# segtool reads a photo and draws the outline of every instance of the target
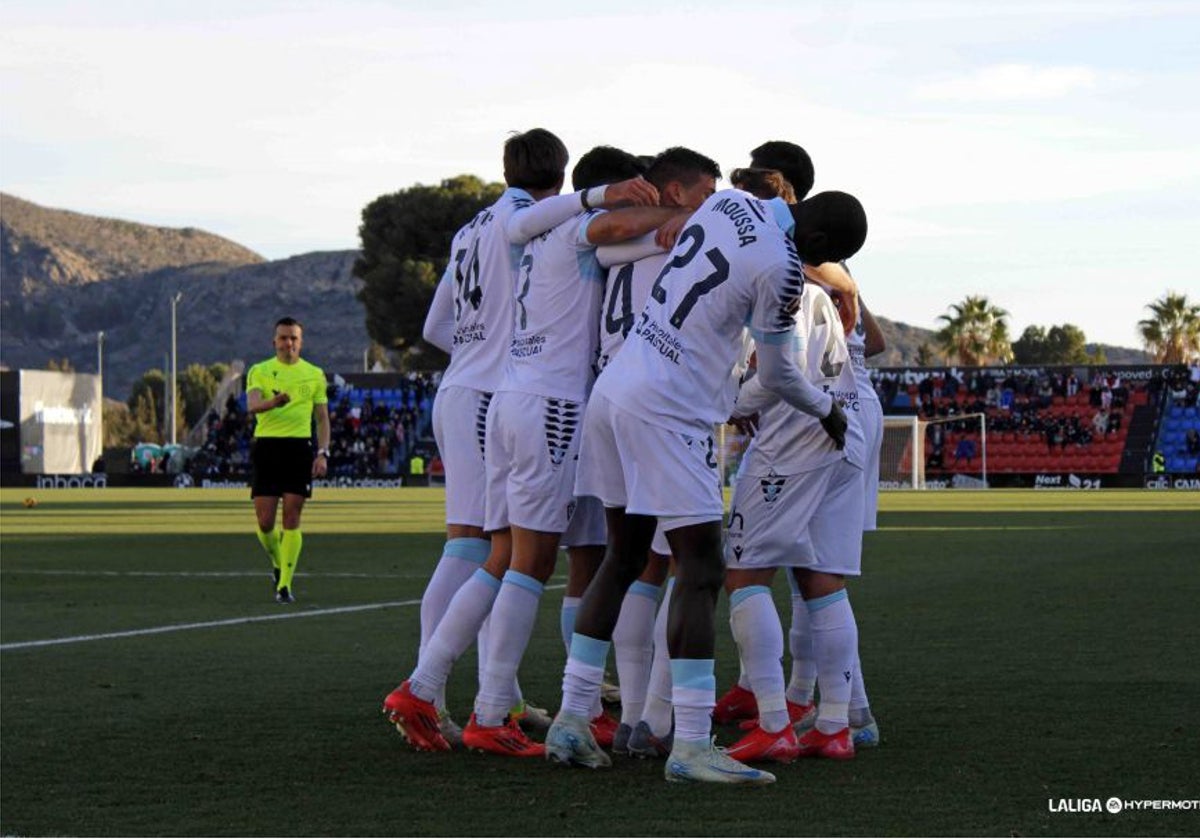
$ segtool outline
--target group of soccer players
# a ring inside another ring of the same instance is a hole
[[[878,330],[843,265],[866,240],[866,216],[855,197],[835,191],[806,197],[813,183],[811,163],[801,147],[777,140],[754,149],[749,168],[732,172],[733,189],[716,191],[720,166],[695,151],[675,146],[648,160],[605,145],[583,154],[571,172],[573,193],[561,194],[569,154],[560,139],[536,128],[509,138],[504,147],[505,193],[459,230],[425,324],[424,338],[451,354],[433,409],[434,432],[446,469],[447,542],[421,603],[421,636],[416,669],[384,700],[384,711],[406,739],[419,750],[469,749],[593,768],[612,764],[608,752],[665,758],[667,780],[764,785],[776,778],[749,763],[790,761],[804,754],[846,759],[879,737],[862,689],[855,623],[843,579],[859,574],[862,531],[872,525],[881,413],[865,380],[864,355],[883,348]],[[550,722],[522,697],[517,675],[545,587],[565,546],[570,563],[561,624],[567,654],[561,707],[540,744],[526,733]],[[722,585],[728,588],[743,677],[718,703],[714,673],[715,607]],[[730,419],[755,434],[741,467],[727,529],[712,430]],[[460,729],[446,713],[445,687],[451,668],[474,641],[479,645],[479,688],[468,724]],[[781,624],[768,587],[781,566],[793,584],[792,681],[784,686]],[[601,710],[601,689],[610,648],[615,648],[622,707],[620,724]],[[746,735],[727,750],[715,746],[711,723],[743,718]],[[660,608],[657,602],[669,565],[673,576]]]

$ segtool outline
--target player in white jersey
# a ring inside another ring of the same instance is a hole
[[[533,629],[543,588],[555,568],[559,544],[573,508],[579,425],[592,382],[604,275],[595,257],[595,247],[651,231],[680,211],[671,208],[641,207],[610,213],[593,211],[577,214],[526,244],[515,284],[515,324],[504,376],[496,390],[488,412],[486,451],[487,478],[485,530],[493,534],[508,530],[513,544],[511,562],[502,566],[489,560],[484,569],[501,578],[491,613],[489,654],[470,724],[464,729],[463,744],[471,749],[518,757],[542,756],[542,745],[530,742],[508,718],[516,672]],[[632,155],[611,147],[597,147],[582,157],[571,175],[575,189],[586,189],[620,181],[640,173],[643,165]]]
[[[840,444],[847,428],[845,415],[832,399],[809,385],[785,347],[803,282],[800,253],[814,260],[842,259],[856,252],[865,238],[866,218],[858,201],[843,193],[823,193],[791,209],[781,202],[765,204],[742,190],[725,190],[710,197],[688,221],[626,343],[598,379],[586,414],[577,493],[597,496],[605,503],[609,538],[605,559],[580,605],[563,683],[563,705],[546,739],[547,757],[562,763],[602,766],[610,761],[590,736],[585,715],[599,686],[609,642],[625,591],[642,571],[657,519],[661,518],[678,567],[668,624],[676,731],[665,773],[668,780],[763,784],[775,778],[734,761],[712,744],[710,714],[715,700],[713,615],[722,577],[721,528],[723,505],[711,435],[713,424],[727,420],[733,399],[730,375],[746,323],[760,341],[759,377],[791,404],[821,418],[823,426]]]
[[[657,528],[646,568],[626,593],[612,639],[620,690],[621,720],[611,740],[614,753],[658,754],[671,728],[670,675],[665,636],[666,599],[659,608],[658,597],[668,573],[669,548],[664,534]],[[649,237],[598,249],[598,260],[608,267],[603,309],[600,322],[600,347],[597,368],[600,372],[620,349],[634,324],[668,255]],[[684,147],[671,147],[653,158],[645,176],[659,191],[661,205],[695,210],[712,194],[721,175],[719,165],[710,158]],[[575,611],[584,589],[576,589],[569,622],[564,618],[564,639],[569,651]],[[661,621],[656,621],[656,610],[665,613]],[[608,745],[597,735],[600,747]]]
[[[782,628],[769,590],[776,567],[791,567],[801,589],[827,598],[809,601],[814,627],[834,615],[842,632],[817,633],[814,642],[822,689],[821,726],[845,718],[856,638],[851,613],[847,628],[841,610],[815,611],[844,599],[844,575],[858,575],[861,561],[862,484],[865,444],[856,411],[848,411],[849,422],[844,449],[835,449],[812,418],[781,402],[752,378],[742,387],[734,414],[741,417],[759,415],[758,431],[744,456],[731,508],[726,545],[726,588],[731,590],[731,622],[743,666],[757,701],[758,721],[728,753],[741,761],[773,760],[787,763],[803,753],[786,703],[782,665]],[[816,283],[806,283],[795,330],[793,351],[812,382],[843,404],[854,399],[855,382],[839,314],[829,296]],[[845,722],[834,730],[837,745],[853,752]]]
[[[512,291],[519,257],[526,242],[582,210],[625,203],[651,204],[658,200],[655,190],[640,178],[608,188],[560,195],[568,154],[560,139],[542,128],[509,137],[504,146],[505,180],[509,187],[495,204],[479,213],[454,236],[449,263],[437,290],[426,323],[425,338],[452,355],[434,403],[434,433],[446,467],[447,543],[422,600],[419,663],[427,666],[416,694],[407,680],[384,699],[384,711],[405,737],[420,749],[448,750],[449,744],[439,729],[439,710],[445,710],[444,685],[453,661],[468,647],[476,632],[462,629],[477,624],[472,614],[447,623],[453,596],[473,581],[485,588],[491,584],[478,578],[482,564],[492,556],[507,558],[511,547],[507,532],[489,540],[484,531],[483,468],[484,422],[492,391],[500,380],[511,337],[514,303]],[[445,626],[442,638],[435,637],[436,628]]]
[[[858,383],[855,393],[844,395],[848,411],[858,412],[867,443],[867,463],[864,472],[864,530],[874,529],[877,494],[879,448],[882,434],[882,412],[865,368],[865,356],[882,352],[885,346],[881,331],[871,314],[860,307],[857,286],[842,264],[830,263],[819,266],[805,266],[806,275],[829,291],[841,316]],[[752,151],[752,164],[776,169],[751,168],[733,171],[731,181],[763,198],[779,196],[790,202],[795,200],[792,182],[801,186],[802,193],[812,186],[813,174],[811,159],[801,147],[785,141],[770,141]],[[817,712],[813,702],[818,668],[813,657],[808,608],[792,576],[787,577],[792,589],[792,619],[788,642],[793,657],[791,678],[787,690],[787,711],[799,732],[812,727]],[[759,713],[744,662],[737,682],[719,699],[713,719],[723,723],[750,717],[742,728],[753,728]],[[878,729],[871,714],[859,663],[856,656],[850,704],[851,734],[858,747],[877,745]],[[771,620],[749,615],[757,607],[775,613],[773,602],[754,598],[737,607],[742,625],[767,626]],[[727,578],[726,587],[732,598],[736,585],[736,578]]]
[[[856,320],[845,336],[855,377],[855,391],[845,396],[847,411],[858,418],[865,440],[863,531],[873,531],[876,527],[880,451],[883,433],[883,410],[870,379],[866,359],[884,351],[886,343],[880,327],[859,294],[854,293],[858,303]],[[797,723],[798,732],[812,727],[817,713],[813,701],[817,670],[813,654],[808,605],[793,585],[793,621],[789,636],[789,645],[793,655],[792,674],[787,690],[789,709]],[[856,651],[851,687],[849,714],[851,738],[856,748],[878,746],[879,731],[870,709],[860,660]],[[828,290],[841,311],[849,294],[837,290],[857,286],[844,265],[829,263],[821,266],[805,267],[805,275]]]

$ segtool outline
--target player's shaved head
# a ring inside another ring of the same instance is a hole
[[[867,230],[867,217],[861,204],[853,195],[836,191],[825,191],[817,194],[791,207],[795,225],[793,235],[801,260],[811,265],[845,260],[856,254],[865,242]]]

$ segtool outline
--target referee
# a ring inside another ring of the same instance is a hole
[[[330,441],[330,424],[327,403],[325,375],[320,368],[300,359],[303,326],[295,318],[285,317],[276,322],[273,341],[275,356],[251,367],[246,378],[248,412],[256,417],[252,458],[253,475],[252,491],[260,543],[271,558],[276,589],[275,600],[280,603],[293,603],[292,582],[302,545],[300,521],[305,500],[311,496],[312,479],[326,475]],[[316,417],[318,448],[314,458],[312,447],[312,418]],[[276,530],[276,517],[281,498],[283,503],[282,530]]]

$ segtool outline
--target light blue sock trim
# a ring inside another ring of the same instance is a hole
[[[657,602],[660,589],[659,587],[644,581],[635,581],[630,587],[627,594],[641,596]]]
[[[576,632],[572,634],[569,657],[590,666],[603,668],[607,660],[611,642],[592,638]]]
[[[574,631],[575,617],[578,610],[578,604],[572,605],[564,605],[560,611],[560,627],[561,637],[569,643]]]
[[[530,592],[539,597],[544,593],[544,585],[536,579],[524,574],[510,569],[506,571],[502,581],[503,583],[516,586]]]
[[[446,541],[443,551],[443,555],[469,561],[478,565],[482,565],[490,554],[490,543],[487,539],[475,538],[455,538]]]
[[[763,585],[754,585],[736,589],[730,596],[730,607],[732,608],[737,606],[752,596],[759,594],[765,594],[770,598],[770,587]]]
[[[502,582],[494,577],[482,568],[480,568],[473,573],[472,578],[484,583],[498,592]]]
[[[848,591],[842,588],[841,590],[819,598],[811,600],[806,600],[805,603],[810,613],[816,612],[837,602],[848,598]]]
[[[714,669],[714,659],[670,659],[670,665],[673,685],[677,687],[696,689],[707,689],[715,691],[716,685]]]

